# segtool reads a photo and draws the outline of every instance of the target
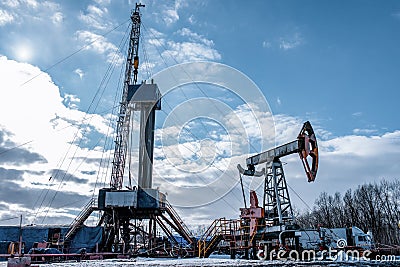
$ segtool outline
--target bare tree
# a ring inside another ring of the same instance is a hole
[[[386,244],[400,244],[400,231],[397,225],[400,219],[400,180],[391,181],[383,180],[379,183],[371,183],[362,185],[353,191],[349,189],[343,196],[338,192],[332,196],[325,192],[321,193],[315,202],[313,210],[299,215],[296,222],[301,226],[305,228],[315,227],[317,225],[321,225],[328,228],[357,226],[365,231],[371,230],[374,236],[375,242]]]

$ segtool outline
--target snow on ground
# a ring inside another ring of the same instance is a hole
[[[277,260],[273,261],[251,260],[246,260],[236,259],[234,260],[222,258],[213,258],[201,259],[197,258],[175,259],[136,258],[134,259],[124,260],[120,259],[93,261],[68,262],[45,264],[32,264],[32,266],[47,267],[53,266],[74,267],[102,267],[109,266],[128,267],[132,266],[139,267],[146,267],[155,266],[164,267],[168,266],[177,267],[190,267],[233,266],[238,266],[245,267],[256,266],[260,267],[264,266],[269,267],[273,266],[310,267],[317,267],[326,266],[333,267],[364,266],[368,267],[377,266],[399,266],[399,261],[400,259],[396,258],[396,262],[377,262],[355,261],[336,262],[332,261],[319,261],[311,262],[289,261]],[[6,267],[8,263],[4,262],[0,262],[0,267]]]
[[[122,267],[129,266],[147,267],[152,266],[175,266],[182,267],[197,266],[201,267],[214,266],[257,266],[257,263],[262,263],[259,261],[237,260],[221,259],[156,259],[150,259],[136,258],[138,259],[126,260],[107,260],[91,262],[87,261],[87,262],[73,263],[66,265],[65,263],[55,264],[51,266],[68,266],[75,267],[75,266],[88,267],[118,266]]]

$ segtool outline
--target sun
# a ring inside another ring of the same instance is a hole
[[[20,45],[16,47],[15,46],[14,54],[15,52],[16,59],[20,60],[18,61],[26,62],[30,61],[33,55],[33,52],[30,46],[26,45]]]

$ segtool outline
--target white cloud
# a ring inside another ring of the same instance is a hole
[[[26,3],[27,5],[33,8],[37,8],[39,5],[37,1],[35,0],[23,0],[22,2]]]
[[[281,115],[277,114],[279,115],[274,115],[275,131],[275,139],[276,145],[278,145],[293,141],[297,136],[299,132],[303,122],[301,119],[289,116],[283,115]]]
[[[288,50],[293,49],[303,44],[304,44],[304,39],[301,35],[300,33],[295,33],[293,36],[285,38],[281,37],[279,47],[284,50]]]
[[[103,36],[93,33],[89,31],[77,31],[76,34],[78,40],[83,42],[87,45],[87,49],[91,49],[95,51],[100,54],[103,54],[109,51],[113,51],[117,50],[117,47],[113,44],[107,41],[107,39]]]
[[[164,38],[165,36],[165,34],[161,32],[156,30],[157,29],[151,28],[148,31],[148,32],[151,38],[156,38],[156,39],[160,38]]]
[[[85,23],[89,27],[96,28],[94,29],[104,30],[109,28],[113,25],[112,24],[108,19],[108,9],[105,7],[100,7],[92,5],[89,5],[86,10],[86,12],[81,12],[79,16],[79,19]]]
[[[42,2],[38,2],[40,8],[44,11],[50,12],[54,12],[61,11],[61,5],[55,2],[51,1],[44,1]]]
[[[165,38],[165,34],[162,33],[158,31],[153,28],[150,28],[148,31],[148,35],[147,42],[148,42],[150,46],[159,47],[165,46],[166,42]]]
[[[90,4],[87,8],[88,13],[95,16],[100,16],[100,17],[104,15],[104,14],[109,12],[108,11],[106,8],[101,8],[91,5]]]
[[[76,34],[77,39],[82,42],[86,45],[86,49],[94,51],[99,54],[105,54],[107,58],[107,62],[112,63],[118,65],[124,62],[124,57],[118,52],[118,48],[113,44],[107,40],[104,36],[98,35],[89,31],[77,31]]]
[[[271,42],[267,41],[263,41],[262,46],[264,48],[271,48],[272,46]]]
[[[193,25],[197,23],[196,19],[195,19],[194,15],[192,15],[188,18],[188,22]]]
[[[66,104],[67,107],[73,109],[78,109],[78,105],[80,102],[80,100],[76,95],[66,94],[65,93],[63,103]]]
[[[78,68],[74,70],[74,74],[75,72],[80,78],[81,80],[85,74],[80,68]]]
[[[14,16],[7,11],[5,10],[0,9],[0,26],[3,26],[14,21]]]
[[[168,25],[170,25],[174,23],[179,20],[179,16],[177,10],[175,9],[166,9],[168,10],[164,10],[163,12],[164,18],[163,16],[164,22]]]
[[[206,38],[202,35],[187,28],[180,29],[173,34],[175,35],[179,34],[181,40],[172,39],[153,28],[147,30],[146,34],[149,38],[145,41],[148,43],[147,48],[148,56],[151,60],[150,65],[155,67],[151,69],[151,73],[157,73],[167,66],[176,65],[174,64],[192,61],[219,61],[222,57],[218,50],[214,48],[214,42],[211,40]]]
[[[57,25],[62,23],[64,21],[64,17],[63,13],[59,12],[54,13],[51,17],[51,21],[52,19],[53,24]]]
[[[360,112],[354,112],[352,115],[352,116],[357,117],[363,116],[361,115],[364,113]]]
[[[323,142],[323,148],[329,147],[328,151],[333,154],[345,156],[352,155],[367,158],[375,158],[380,156],[384,158],[392,154],[397,154],[398,145],[400,145],[400,131],[396,131],[391,133],[386,133],[382,135],[375,135],[367,136],[353,135],[334,138]],[[365,162],[361,162],[358,164],[362,164]],[[362,133],[366,133],[363,130]]]
[[[162,52],[163,56],[167,56],[167,58],[173,58],[179,63],[190,61],[207,60],[213,61],[220,60],[221,56],[218,51],[205,45],[200,43],[186,42],[178,42],[169,41],[167,44],[169,49]]]
[[[280,98],[278,96],[277,100],[276,100],[278,105],[280,106],[282,103]]]
[[[193,42],[200,42],[207,46],[213,46],[214,44],[214,42],[203,37],[203,36],[196,33],[187,28],[183,28],[179,30],[176,32],[182,36],[187,37]]]
[[[2,1],[3,4],[13,8],[18,7],[20,5],[20,1],[18,0],[6,0]]]
[[[124,63],[125,61],[125,57],[120,52],[116,51],[110,51],[107,55],[107,62],[111,63],[115,65],[120,65]]]
[[[180,0],[175,0],[173,5],[171,6],[166,5],[163,11],[162,10],[163,20],[167,26],[171,25],[178,21],[180,17],[179,16],[178,12],[179,10],[182,6],[182,1]]]
[[[20,147],[43,157],[45,161],[32,162],[28,165],[21,165],[0,161],[0,168],[14,170],[18,170],[22,175],[13,181],[30,191],[34,187],[42,189],[48,186],[49,180],[48,170],[60,168],[67,169],[70,174],[79,175],[80,181],[88,180],[88,184],[82,183],[77,187],[75,182],[66,180],[62,185],[62,192],[76,192],[83,195],[88,195],[92,187],[89,182],[95,182],[96,176],[81,173],[77,170],[98,170],[98,162],[92,159],[101,158],[101,149],[94,147],[90,150],[78,145],[79,141],[84,139],[85,134],[96,131],[102,135],[107,133],[108,128],[106,119],[99,115],[87,114],[76,109],[79,100],[76,96],[68,95],[61,97],[59,89],[53,82],[49,75],[31,65],[10,60],[0,55],[0,71],[2,75],[0,82],[0,113],[10,115],[0,117],[0,129],[12,133],[7,137],[8,141],[17,144],[23,144],[30,141],[28,145]],[[62,177],[57,177],[57,184]],[[64,163],[59,165],[63,157]],[[4,153],[3,159],[8,153]],[[29,173],[25,171],[29,168]]]
[[[165,46],[166,40],[162,38],[151,38],[153,39],[148,39],[147,42],[151,45],[156,47],[160,47]]]
[[[93,1],[100,5],[109,5],[111,2],[111,0],[95,0]]]
[[[70,110],[63,105],[64,98],[60,96],[59,89],[52,81],[48,74],[42,73],[39,69],[28,64],[19,63],[15,61],[9,60],[3,56],[0,59],[1,72],[5,75],[1,81],[1,89],[1,113],[8,113],[15,106],[9,99],[19,99],[19,108],[27,111],[19,113],[12,116],[2,116],[0,124],[5,125],[24,140],[37,138],[40,140],[46,139],[51,131],[47,134],[48,127],[53,128],[53,123],[63,117],[68,118],[72,121],[78,123],[85,114],[74,110]],[[22,84],[38,74],[42,74],[22,86]],[[75,97],[68,97],[76,103],[80,101]],[[26,131],[27,128],[39,130],[37,134],[33,131]],[[16,119],[15,115],[22,116]],[[100,125],[95,127],[101,129]],[[54,138],[48,138],[49,141]],[[25,123],[21,123],[24,119]],[[106,131],[103,128],[102,132]]]
[[[8,14],[13,16],[13,21],[18,24],[36,22],[38,21],[46,23],[50,20],[55,24],[60,23],[62,20],[61,6],[57,3],[49,1],[24,0],[23,0],[10,0],[6,1],[3,1],[3,4],[8,7],[9,11]],[[8,17],[0,12],[0,22]]]
[[[356,134],[368,134],[368,135],[372,134],[376,134],[378,131],[375,129],[363,129],[355,128],[357,129],[353,129],[353,133]]]
[[[168,2],[163,2],[157,3],[159,9],[162,10],[160,13],[156,12],[154,14],[156,17],[157,22],[161,22],[167,26],[170,26],[174,24],[180,19],[179,12],[182,8],[188,5],[188,3],[184,1],[180,0],[174,0],[176,1]]]

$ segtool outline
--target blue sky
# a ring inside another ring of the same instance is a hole
[[[366,129],[380,133],[396,129],[396,123],[389,114],[394,114],[398,111],[396,102],[399,97],[396,87],[399,82],[398,72],[399,42],[398,28],[400,18],[398,1],[349,1],[345,3],[326,1],[259,1],[243,4],[232,1],[200,2],[183,2],[178,5],[176,16],[166,16],[166,11],[175,10],[176,4],[171,2],[159,3],[151,1],[143,11],[143,21],[146,28],[153,28],[177,42],[185,39],[176,32],[185,27],[213,42],[212,48],[220,55],[211,58],[245,72],[265,93],[274,111],[296,116],[314,114],[323,122],[325,127],[339,135],[351,133],[354,128]],[[10,58],[18,59],[18,46],[25,46],[32,51],[28,62],[45,69],[82,47],[82,40],[77,40],[77,31],[87,31],[101,35],[128,19],[130,6],[127,1],[119,1],[106,5],[107,12],[100,16],[88,7],[103,8],[98,4],[87,1],[58,3],[59,7],[52,13],[45,7],[33,7],[22,2],[16,11],[3,3],[4,9],[14,17],[11,23],[4,19],[1,33],[1,51]],[[63,93],[79,95],[82,102],[80,109],[84,110],[91,98],[93,92],[104,74],[104,58],[94,52],[83,51],[48,71]],[[126,24],[106,36],[117,47],[127,24]],[[73,71],[79,68],[83,70],[86,78],[82,81]],[[61,12],[59,24],[51,23],[57,18],[56,13]],[[144,38],[150,35],[143,29]],[[169,64],[176,63],[168,58]]]
[[[321,148],[321,166],[319,176],[314,184],[308,185],[298,157],[288,157],[286,169],[289,183],[310,207],[320,192],[344,191],[366,182],[382,179],[398,179],[400,156],[399,100],[400,96],[400,1],[251,1],[247,3],[236,1],[175,1],[142,1],[146,6],[142,11],[142,30],[140,79],[149,79],[148,71],[152,74],[179,63],[207,60],[224,64],[240,71],[257,85],[268,104],[268,109],[259,109],[273,114],[276,126],[275,138],[278,143],[290,141],[296,137],[303,121],[310,120],[316,129]],[[124,60],[126,47],[122,41],[129,27],[130,10],[134,7],[134,1],[109,1],[105,0],[76,1],[5,0],[0,2],[0,102],[0,152],[28,142],[18,148],[0,155],[0,178],[12,180],[13,185],[22,191],[30,189],[29,201],[8,201],[10,188],[4,185],[0,191],[4,200],[0,202],[1,218],[7,218],[10,208],[25,212],[40,205],[28,206],[26,202],[37,202],[50,187],[50,196],[60,188],[64,191],[54,197],[62,206],[64,194],[76,196],[76,200],[65,212],[59,213],[55,210],[47,211],[47,219],[55,223],[59,217],[68,222],[93,193],[93,185],[100,175],[103,182],[109,179],[102,169],[107,159],[103,157],[102,146],[108,142],[101,138],[113,134],[109,126],[113,119],[111,111],[120,98],[118,79]],[[169,146],[170,151],[179,150],[185,161],[192,158],[200,166],[205,163],[197,160],[200,152],[207,154],[204,159],[217,155],[213,171],[195,174],[197,181],[205,176],[213,176],[226,167],[233,182],[238,178],[230,166],[238,160],[244,161],[248,154],[261,147],[259,143],[263,137],[252,136],[255,146],[249,150],[229,150],[239,140],[227,138],[227,129],[237,131],[234,124],[210,124],[209,133],[203,126],[211,121],[204,118],[201,123],[185,122],[177,147]],[[163,131],[162,126],[171,110],[192,98],[205,97],[191,86],[184,89],[176,89],[167,94],[158,121],[159,131],[176,136],[172,126]],[[219,200],[212,204],[213,210],[229,206],[223,215],[227,217],[236,217],[241,204],[240,191],[218,191],[218,185],[212,193],[225,195],[225,200]],[[219,100],[225,99],[224,105],[247,119],[242,101],[220,88],[202,86],[208,97]],[[222,215],[203,206],[192,212],[184,209],[180,211],[192,222],[207,222]],[[186,201],[187,193],[177,190],[176,195],[168,194],[170,199],[180,205]],[[183,177],[166,167],[164,175],[193,182],[186,173]],[[205,142],[183,135],[188,128],[197,132],[197,137]],[[305,204],[292,193],[293,202],[300,208],[305,208]],[[109,82],[101,83],[109,67],[112,71]],[[205,114],[209,108],[202,106],[192,114]],[[157,155],[159,166],[163,166],[166,157]],[[27,223],[39,215],[40,211],[27,216]],[[210,70],[205,69],[198,75],[208,76]],[[199,195],[189,203],[201,202]],[[58,177],[53,181],[48,178],[54,174]],[[190,146],[182,150],[181,142]],[[215,155],[208,155],[206,151],[214,151]],[[83,118],[88,123],[81,127]],[[80,162],[73,158],[88,159]],[[218,133],[214,140],[211,133]],[[262,115],[260,121],[268,119]]]

